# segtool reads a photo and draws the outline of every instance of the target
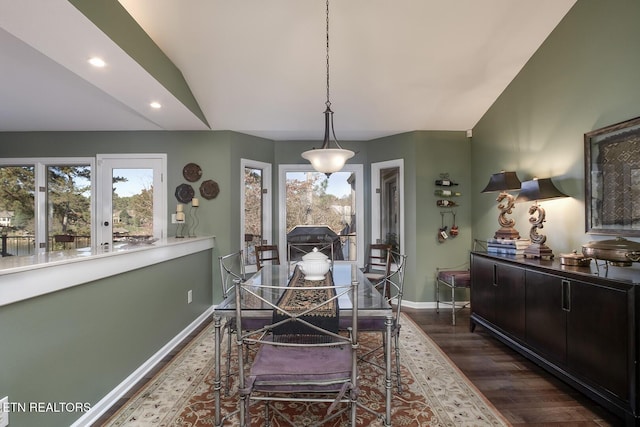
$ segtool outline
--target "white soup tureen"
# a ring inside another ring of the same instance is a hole
[[[306,280],[324,280],[326,274],[329,270],[331,265],[329,258],[324,254],[314,247],[313,250],[302,257],[302,261],[298,264]]]

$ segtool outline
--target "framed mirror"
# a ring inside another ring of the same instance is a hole
[[[640,116],[627,121],[592,131],[584,134],[585,166],[585,198],[586,232],[592,234],[628,236],[640,236]]]

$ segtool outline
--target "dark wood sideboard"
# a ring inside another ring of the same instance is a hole
[[[493,255],[482,252],[471,252],[471,330],[480,324],[506,344],[557,376],[624,419],[627,425],[640,425],[638,354],[638,331],[640,270],[635,267],[597,267],[593,261],[590,267],[563,266],[559,261]]]

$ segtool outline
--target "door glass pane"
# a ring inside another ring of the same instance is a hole
[[[263,173],[262,169],[250,167],[245,167],[244,172],[244,228],[245,232],[244,239],[245,244],[244,249],[245,265],[251,265],[256,263],[255,256],[255,246],[261,243],[263,236]]]
[[[91,246],[91,168],[87,165],[75,165],[71,166],[57,165],[49,165],[47,169],[47,208],[48,250],[60,250],[74,248]]]
[[[288,243],[309,243],[322,242],[326,243],[328,239],[334,239],[338,242],[334,247],[334,256],[336,260],[357,260],[356,221],[356,189],[355,174],[350,172],[335,172],[328,177],[323,173],[309,171],[307,172],[286,172],[286,229]],[[329,229],[323,231],[323,226]],[[318,226],[311,228],[306,226]]]
[[[154,170],[150,168],[113,168],[112,173],[113,190],[112,197],[112,236],[113,242],[153,238],[154,211],[153,200],[153,184]]]
[[[400,207],[399,193],[398,189],[399,173],[399,168],[395,167],[380,170],[381,205],[381,235],[384,243],[388,243],[393,245],[393,250],[399,253],[400,241],[400,227],[399,223]]]
[[[1,256],[11,256],[28,255],[34,253],[35,231],[35,202],[34,198],[35,192],[35,168],[31,166],[0,166],[0,226]]]

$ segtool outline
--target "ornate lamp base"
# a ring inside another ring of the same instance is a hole
[[[538,258],[543,258],[547,257],[553,259],[554,256],[552,251],[549,247],[544,244],[537,243],[533,243],[526,248],[525,247],[524,255],[525,257]]]
[[[496,231],[494,238],[499,239],[519,239],[520,235],[518,231],[511,227],[503,227]]]

